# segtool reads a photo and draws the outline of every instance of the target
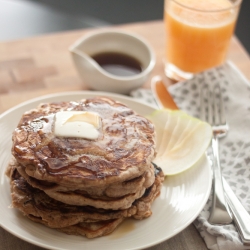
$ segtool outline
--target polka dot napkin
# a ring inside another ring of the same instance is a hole
[[[200,88],[203,82],[210,85],[220,84],[223,95],[226,116],[230,129],[226,137],[220,139],[220,154],[222,173],[245,208],[250,214],[250,83],[232,63],[229,62],[224,65],[198,74],[190,80],[178,83],[169,87],[169,91],[180,109],[185,111],[189,114],[199,118],[199,98]],[[227,250],[250,249],[250,246],[244,246],[240,240],[239,236],[233,224],[222,226],[213,226],[207,221],[212,202],[212,192],[208,202],[194,223],[201,235],[204,239],[209,249],[218,250]],[[150,90],[144,90],[140,89],[131,93],[132,96],[145,102],[155,105],[154,99]]]

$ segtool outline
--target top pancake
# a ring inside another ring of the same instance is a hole
[[[25,168],[25,172],[30,176],[40,180],[44,180],[54,182],[66,186],[72,186],[79,185],[79,189],[85,187],[106,185],[114,182],[128,180],[139,176],[149,168],[155,153],[155,133],[153,124],[145,118],[139,115],[125,105],[105,97],[96,97],[98,98],[85,99],[78,102],[62,102],[41,104],[35,109],[25,113],[22,117],[17,127],[13,133],[13,142],[12,153],[18,162]],[[101,125],[99,129],[99,137],[95,140],[90,140],[82,138],[76,138],[56,137],[54,134],[54,126],[55,114],[60,111],[70,111],[89,111],[98,113],[101,119]]]

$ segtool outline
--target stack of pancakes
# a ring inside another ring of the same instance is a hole
[[[98,98],[85,99],[78,102],[62,102],[42,104],[35,109],[25,113],[22,117],[17,127],[13,133],[13,143],[12,152],[13,158],[10,162],[7,173],[10,178],[13,206],[19,209],[26,216],[34,221],[70,234],[81,235],[91,238],[105,235],[111,232],[126,218],[131,217],[137,219],[148,218],[151,214],[151,204],[159,194],[164,177],[160,168],[152,164],[155,154],[155,131],[152,123],[126,106],[109,98],[97,97]],[[54,134],[55,114],[62,111],[85,111],[98,113],[101,121],[98,138],[93,140],[82,138],[60,137]]]

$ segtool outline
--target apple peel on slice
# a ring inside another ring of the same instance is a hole
[[[166,109],[156,111],[147,118],[154,123],[156,131],[156,148],[157,154],[154,163],[161,167],[165,175],[174,175],[182,172],[193,166],[203,155],[207,149],[211,141],[212,135],[212,129],[209,124],[191,116],[182,111],[174,111]]]

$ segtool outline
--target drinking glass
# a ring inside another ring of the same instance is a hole
[[[202,71],[222,64],[226,59],[226,57],[231,38],[233,34],[240,7],[242,0],[165,0],[164,9],[164,18],[166,33],[166,53],[164,61],[165,71],[166,75],[171,79],[180,80],[192,78],[193,74],[197,73]]]

